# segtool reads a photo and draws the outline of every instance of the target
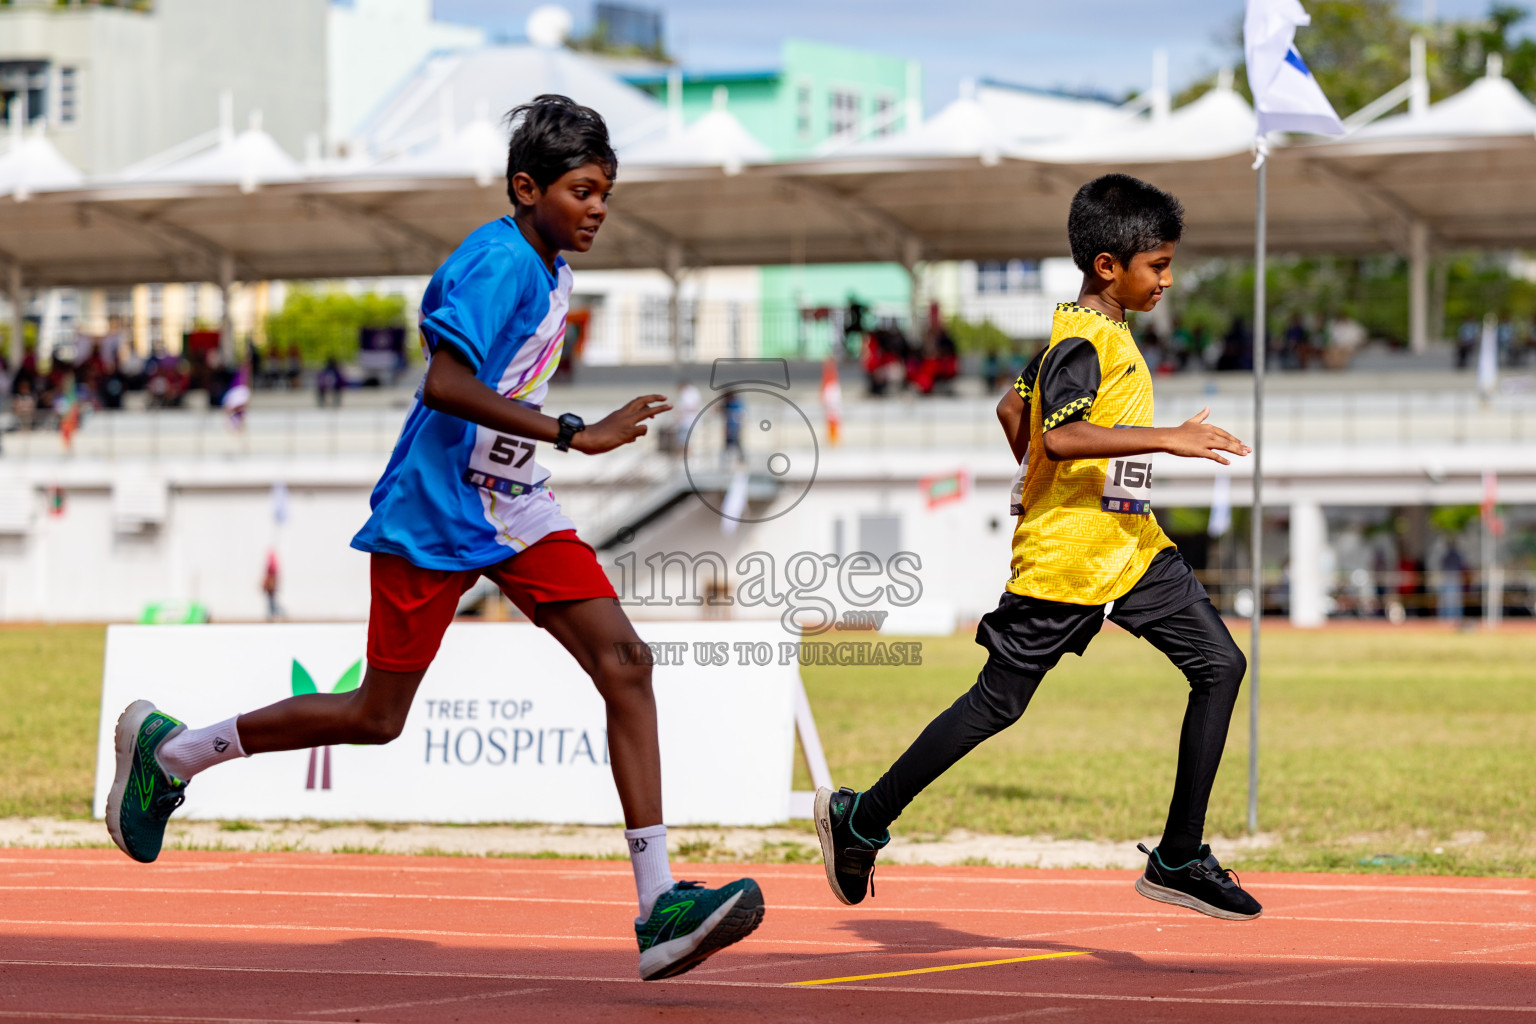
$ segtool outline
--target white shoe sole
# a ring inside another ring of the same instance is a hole
[[[1180,891],[1152,883],[1143,874],[1135,883],[1136,891],[1147,898],[1167,904],[1184,907],[1215,918],[1234,921],[1248,921],[1256,919],[1262,912],[1249,915],[1221,909]]]
[[[643,980],[652,980],[669,968],[691,957],[742,898],[744,892],[738,892],[711,914],[700,927],[686,935],[653,946],[640,955],[640,975]]]
[[[109,833],[115,844],[126,854],[131,856],[121,831],[121,808],[131,774],[138,733],[145,719],[158,708],[148,700],[137,700],[129,705],[121,714],[116,725],[114,738],[116,759],[114,780],[106,803],[105,819]]]
[[[813,817],[823,856],[825,874],[830,888],[837,899],[844,905],[855,905],[843,895],[836,877],[835,856],[830,819],[830,801],[834,793],[829,787],[819,787],[816,792],[813,807]]]

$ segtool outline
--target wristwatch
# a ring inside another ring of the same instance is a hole
[[[580,417],[572,413],[565,413],[558,418],[559,430],[558,436],[554,444],[555,449],[561,451],[568,451],[575,434],[585,429],[585,423]]]

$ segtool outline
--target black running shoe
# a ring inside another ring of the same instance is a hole
[[[1167,866],[1156,849],[1150,851],[1141,843],[1137,848],[1148,855],[1148,864],[1145,872],[1135,883],[1136,891],[1150,899],[1187,908],[1224,920],[1245,921],[1257,918],[1262,913],[1262,906],[1242,888],[1235,873],[1221,867],[1208,845],[1201,845],[1196,858],[1176,867]]]
[[[835,896],[845,905],[856,905],[865,898],[866,888],[873,895],[872,875],[877,854],[890,840],[889,830],[881,839],[871,840],[859,835],[852,827],[852,819],[861,794],[845,786],[835,793],[827,787],[819,787],[815,796],[814,819],[823,854],[827,880]]]

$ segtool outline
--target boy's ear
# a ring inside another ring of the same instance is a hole
[[[543,191],[528,173],[520,171],[513,176],[511,183],[512,191],[518,206],[533,206],[542,195]]]
[[[1093,272],[1096,277],[1107,283],[1115,280],[1117,269],[1123,270],[1116,258],[1107,253],[1100,253],[1095,256],[1093,263]]]

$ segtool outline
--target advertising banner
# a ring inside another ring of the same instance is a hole
[[[382,746],[338,746],[263,754],[222,764],[192,779],[180,817],[208,819],[293,819],[452,822],[620,823],[623,819],[610,772],[604,701],[570,655],[547,633],[527,623],[456,623],[449,629],[398,740]],[[799,671],[793,659],[776,656],[785,633],[773,622],[648,622],[637,627],[650,650],[618,651],[625,658],[654,657],[653,681],[658,708],[666,824],[758,825],[784,821],[788,817]],[[94,812],[102,818],[114,771],[113,731],[121,709],[140,697],[193,726],[206,725],[296,694],[346,692],[360,683],[366,639],[365,624],[110,626],[105,664]]]

